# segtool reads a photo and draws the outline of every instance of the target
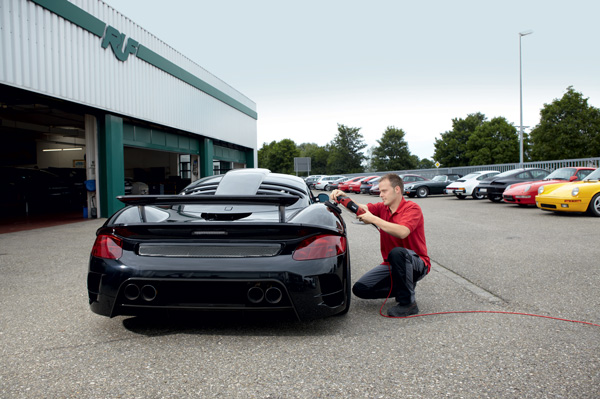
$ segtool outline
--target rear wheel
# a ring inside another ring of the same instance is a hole
[[[590,203],[588,208],[588,212],[592,215],[598,217],[600,217],[600,193],[597,193],[592,199]]]
[[[472,195],[474,199],[481,200],[479,199],[483,199],[487,196],[486,195],[481,193],[474,190]]]
[[[417,190],[417,196],[420,198],[424,198],[428,196],[429,192],[429,191],[427,187],[419,187]]]
[[[346,295],[345,306],[343,310],[339,313],[336,314],[336,316],[340,316],[345,315],[347,314],[350,308],[351,300],[352,296],[351,275],[351,270],[349,266],[347,270],[348,272],[346,278]],[[349,258],[348,261],[349,263]]]

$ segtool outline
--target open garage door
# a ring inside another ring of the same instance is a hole
[[[83,218],[82,212],[85,202],[85,151],[84,108],[73,104],[11,87],[2,85],[0,89],[0,147],[0,223],[27,217],[38,217],[47,218],[49,214],[64,219],[70,214]]]
[[[124,164],[126,184],[126,193],[139,194],[145,194],[142,192],[145,188],[148,194],[177,194],[186,186],[191,182],[191,159],[194,155],[132,147],[125,147],[124,152]]]

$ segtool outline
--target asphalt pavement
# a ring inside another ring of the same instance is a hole
[[[89,311],[86,288],[87,263],[95,232],[104,220],[91,221],[0,235],[0,398],[440,398],[597,398],[600,391],[600,326],[510,313],[454,313],[429,315],[406,319],[391,319],[379,315],[394,303],[354,298],[348,315],[303,323],[281,317],[208,314],[174,319],[106,318]],[[427,242],[433,265],[432,272],[417,285],[417,300],[422,314],[463,311],[515,312],[600,324],[600,248],[598,241],[600,218],[577,215],[560,216],[533,208],[441,196],[412,200],[422,207],[425,217]],[[346,212],[354,281],[380,261],[378,232],[370,226],[356,224],[353,216]],[[353,195],[355,202],[379,201],[375,196]]]

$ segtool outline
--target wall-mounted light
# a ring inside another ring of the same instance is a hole
[[[69,148],[52,148],[44,149],[41,151],[45,152],[49,152],[66,151],[72,151],[81,150],[84,148],[80,147],[71,147]]]

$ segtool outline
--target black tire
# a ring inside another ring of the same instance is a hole
[[[472,196],[474,199],[479,200],[483,199],[487,196],[486,195],[478,192],[477,193],[474,189]]]
[[[329,185],[326,185],[324,189],[326,191],[332,191]]]
[[[426,187],[421,187],[417,188],[417,194],[416,192],[417,197],[422,198],[426,198],[429,194],[429,189]]]
[[[600,217],[600,193],[597,193],[592,199],[588,207],[588,212],[593,216]]]
[[[339,313],[336,314],[336,316],[341,316],[346,315],[349,311],[351,303],[352,295],[351,274],[350,261],[349,254],[348,256],[348,264],[349,262],[348,270],[348,274],[346,277],[346,295],[345,306],[343,310]]]
[[[460,199],[462,200],[466,198],[466,196],[462,194],[455,194],[456,198]]]
[[[502,196],[500,195],[491,195],[493,196],[488,196],[488,199],[493,202],[498,203],[502,201]]]

